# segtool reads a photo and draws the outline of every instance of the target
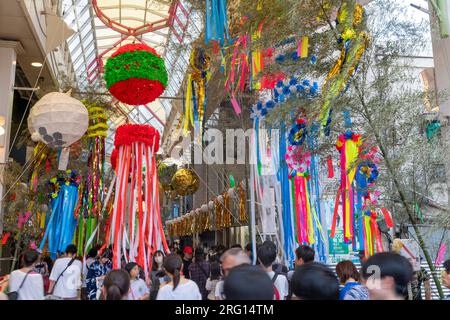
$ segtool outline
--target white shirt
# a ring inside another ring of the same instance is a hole
[[[173,290],[173,284],[168,284],[160,288],[158,292],[156,300],[202,300],[202,296],[196,283],[188,279],[187,282],[182,284],[181,283],[177,286],[175,290]]]
[[[149,294],[149,289],[143,279],[134,279],[136,280],[131,280],[130,288],[130,292],[128,296],[128,300],[140,300],[140,298],[147,294]]]
[[[73,258],[65,257],[56,260],[51,273],[49,279],[53,281],[56,281],[61,273],[65,271],[58,281],[54,289],[53,294],[56,296],[63,298],[76,298],[78,295],[77,291],[81,285],[82,263],[78,260],[74,260],[72,264],[64,271],[64,270],[72,259]]]
[[[289,285],[286,276],[282,275],[283,274],[278,274],[274,284],[278,291],[280,300],[285,300],[286,298],[289,294]],[[267,274],[270,278],[272,280],[273,276],[274,278],[275,272],[273,271],[269,271],[271,272],[267,272]]]
[[[224,282],[225,281],[221,280],[216,284],[215,291],[215,296],[217,300],[225,300],[225,297],[223,293],[224,289]]]
[[[41,274],[34,272],[28,273],[28,275],[22,287],[18,292],[18,300],[44,300],[44,288],[43,279]],[[22,283],[26,274],[26,273],[19,270],[15,270],[10,274],[9,281],[9,291],[12,292],[17,291]]]

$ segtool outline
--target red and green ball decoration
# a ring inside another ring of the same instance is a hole
[[[154,49],[144,44],[127,44],[118,49],[107,61],[105,68],[105,80],[110,93],[118,100],[129,105],[144,105],[154,101],[164,92],[168,82],[168,76],[163,59],[157,53]]]

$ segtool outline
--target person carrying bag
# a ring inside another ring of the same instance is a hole
[[[53,294],[54,290],[56,287],[58,282],[63,275],[66,270],[72,265],[75,260],[75,257],[73,257],[69,262],[65,268],[59,275],[57,279],[54,284],[54,285],[51,291],[49,291],[48,295],[45,296],[45,300],[63,300],[63,298],[61,297],[59,297]]]

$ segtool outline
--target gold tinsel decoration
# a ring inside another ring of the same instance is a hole
[[[184,196],[194,194],[198,190],[199,186],[199,178],[193,170],[189,169],[180,169],[173,175],[171,183],[172,187],[179,195]]]
[[[245,191],[243,187],[243,184],[242,181],[238,188],[239,196],[239,221],[241,222],[245,222],[247,221],[246,204],[246,195]]]
[[[222,203],[219,202],[221,201],[215,200],[215,224],[216,230],[222,230],[223,226],[222,225],[222,219],[223,207]]]
[[[223,213],[223,227],[226,228],[230,228],[232,225],[232,216],[229,204],[229,196],[228,192],[225,192],[223,195],[224,202]]]

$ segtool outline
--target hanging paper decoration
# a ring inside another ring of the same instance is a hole
[[[57,92],[47,94],[36,103],[31,110],[28,119],[28,128],[31,134],[32,140],[36,142],[42,142],[55,149],[59,149],[68,147],[81,138],[87,130],[89,122],[88,112],[85,106],[79,101],[66,94]]]
[[[290,99],[299,98],[297,97],[313,98],[317,96],[318,90],[318,83],[307,80],[302,80],[294,77],[289,80],[283,81],[278,81],[274,90],[274,99],[265,102],[259,101],[252,107],[251,112],[251,118],[264,118],[268,114],[269,110],[276,108],[279,105],[286,102]]]
[[[101,214],[102,208],[104,201],[104,181],[106,164],[105,143],[105,139],[107,136],[108,127],[107,123],[108,119],[108,115],[104,107],[94,103],[90,103],[87,101],[82,101],[88,110],[89,116],[89,125],[87,133],[88,143],[87,175],[83,189],[82,200],[80,204],[78,220],[78,240],[77,247],[81,256],[91,248],[84,245],[95,231],[98,222],[98,219]]]
[[[190,59],[190,66],[193,71],[187,75],[187,85],[184,110],[183,133],[185,136],[188,134],[190,126],[194,127],[196,134],[194,135],[201,139],[204,125],[204,116],[206,112],[207,101],[206,94],[207,83],[210,77],[209,69],[210,63],[210,57],[208,56],[203,48],[197,48],[192,51]]]
[[[302,118],[298,119],[295,124],[292,128],[289,134],[289,141],[292,146],[301,146],[305,140],[307,135],[306,126],[306,120]]]
[[[206,8],[205,37],[205,43],[209,44],[211,40],[219,41],[219,42],[222,47],[225,43],[225,40],[230,41],[230,36],[228,27],[227,4],[227,0],[206,0]]]
[[[181,196],[192,195],[198,190],[199,186],[199,178],[193,170],[189,169],[179,169],[173,176],[171,184],[174,190]]]
[[[168,82],[168,74],[163,60],[154,49],[144,44],[127,44],[118,49],[107,61],[105,68],[105,81],[110,93],[117,99],[122,102],[131,105],[144,105],[154,101],[164,92]]]
[[[114,144],[118,151],[117,164],[117,177],[115,187],[114,207],[109,220],[110,226],[106,238],[108,244],[112,244],[114,253],[113,268],[117,269],[121,267],[121,258],[123,253],[126,261],[136,262],[143,267],[145,275],[148,276],[151,269],[153,251],[158,250],[169,251],[165,238],[160,214],[159,187],[155,155],[159,148],[160,134],[154,127],[147,125],[127,124],[117,127]]]
[[[50,201],[51,214],[47,224],[45,233],[40,246],[40,250],[43,250],[48,240],[48,249],[52,259],[57,259],[57,253],[63,253],[67,246],[73,243],[74,236],[77,222],[74,214],[78,200],[78,190],[81,178],[76,171],[67,170],[65,174],[61,174],[49,181],[52,192],[49,196],[51,200]]]
[[[340,37],[339,42],[342,48],[340,56],[335,64],[326,77],[326,81],[322,90],[324,103],[322,107],[320,118],[323,127],[325,128],[329,125],[331,114],[331,108],[333,101],[347,90],[350,81],[354,75],[358,67],[360,61],[369,44],[369,36],[364,30],[365,24],[363,23],[364,13],[364,8],[353,0],[345,0],[339,10],[337,21],[337,28],[340,33]]]
[[[228,93],[230,97],[230,101],[236,114],[239,115],[241,112],[241,108],[237,99],[239,93],[243,93],[245,89],[246,82],[250,76],[250,70],[248,48],[248,43],[249,39],[248,35],[240,35],[234,45],[233,52],[228,72],[227,79],[225,84],[225,88]]]
[[[336,147],[340,154],[341,184],[338,192],[341,196],[344,237],[345,244],[347,243],[354,237],[354,215],[353,190],[352,186],[356,171],[356,165],[355,161],[358,159],[359,149],[362,143],[361,136],[350,131],[349,131],[339,137],[337,142]],[[333,238],[335,232],[338,210],[337,205],[334,212],[333,221],[330,237]]]
[[[285,157],[286,163],[288,166],[290,172],[289,174],[289,178],[294,177],[299,173],[307,173],[308,169],[311,164],[311,156],[310,152],[304,152],[300,146],[292,145],[287,148],[287,151]]]

